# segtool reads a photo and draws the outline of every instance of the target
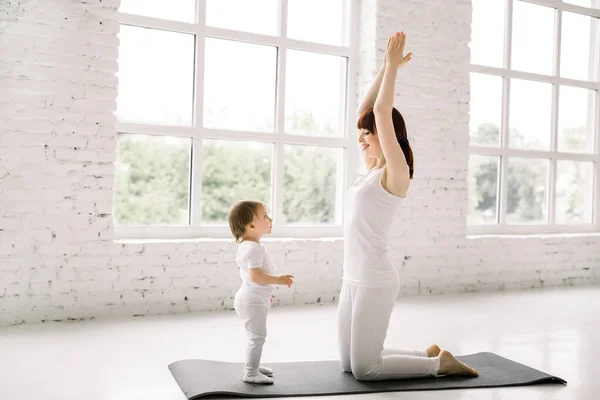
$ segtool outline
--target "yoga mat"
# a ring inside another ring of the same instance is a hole
[[[414,379],[361,382],[356,380],[351,373],[342,372],[339,361],[324,361],[273,363],[261,364],[273,369],[275,383],[270,385],[249,384],[242,382],[243,363],[236,363],[194,359],[177,361],[169,365],[171,373],[188,399],[213,398],[237,396],[242,397],[288,397],[371,393],[377,392],[412,391],[482,388],[529,385],[544,383],[566,384],[565,380],[534,369],[489,352],[456,357],[462,362],[478,370],[479,377],[447,376]]]

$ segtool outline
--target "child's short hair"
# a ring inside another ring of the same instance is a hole
[[[264,205],[263,203],[255,201],[244,200],[236,203],[230,210],[228,220],[231,231],[237,243],[239,243],[245,234],[247,225],[252,222],[254,216],[258,214],[260,210]]]

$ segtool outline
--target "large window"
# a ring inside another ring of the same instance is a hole
[[[469,203],[467,219],[470,233],[547,233],[597,231],[600,224],[600,27],[600,0],[473,0],[472,38],[471,42],[470,153],[468,176]]]
[[[348,111],[354,109],[348,81],[353,72],[350,39],[350,1],[346,0],[188,0],[168,1],[122,0],[120,10],[119,59],[117,112],[118,120],[118,145],[114,217],[116,236],[131,238],[230,237],[227,219],[228,210],[237,200],[252,199],[264,202],[275,220],[273,234],[277,236],[341,235],[343,194],[353,175],[356,143]]]

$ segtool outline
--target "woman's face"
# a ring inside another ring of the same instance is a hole
[[[362,152],[369,158],[379,158],[382,152],[380,144],[378,137],[376,133],[372,133],[365,129],[359,131],[359,136],[358,140],[360,144]]]

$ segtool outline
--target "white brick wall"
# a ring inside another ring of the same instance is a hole
[[[155,243],[114,243],[112,237],[112,193],[114,176],[117,45],[116,0],[55,0],[50,3],[31,0],[0,2],[0,256],[0,325],[56,320],[83,319],[116,315],[144,315],[230,308],[239,280],[233,260],[235,245],[227,239]],[[397,105],[406,116],[417,159],[416,175],[406,207],[401,210],[392,239],[392,256],[402,277],[402,294],[422,294],[596,283],[600,282],[600,238],[596,235],[466,238],[467,187],[469,78],[468,72],[471,2],[436,0],[407,1],[385,0],[360,0],[358,91],[362,95],[381,62],[388,34],[401,29],[407,31],[409,48],[415,54],[409,66],[401,71]],[[265,243],[281,271],[297,276],[293,289],[279,289],[278,304],[299,304],[335,301],[341,284],[342,240],[270,240]]]

